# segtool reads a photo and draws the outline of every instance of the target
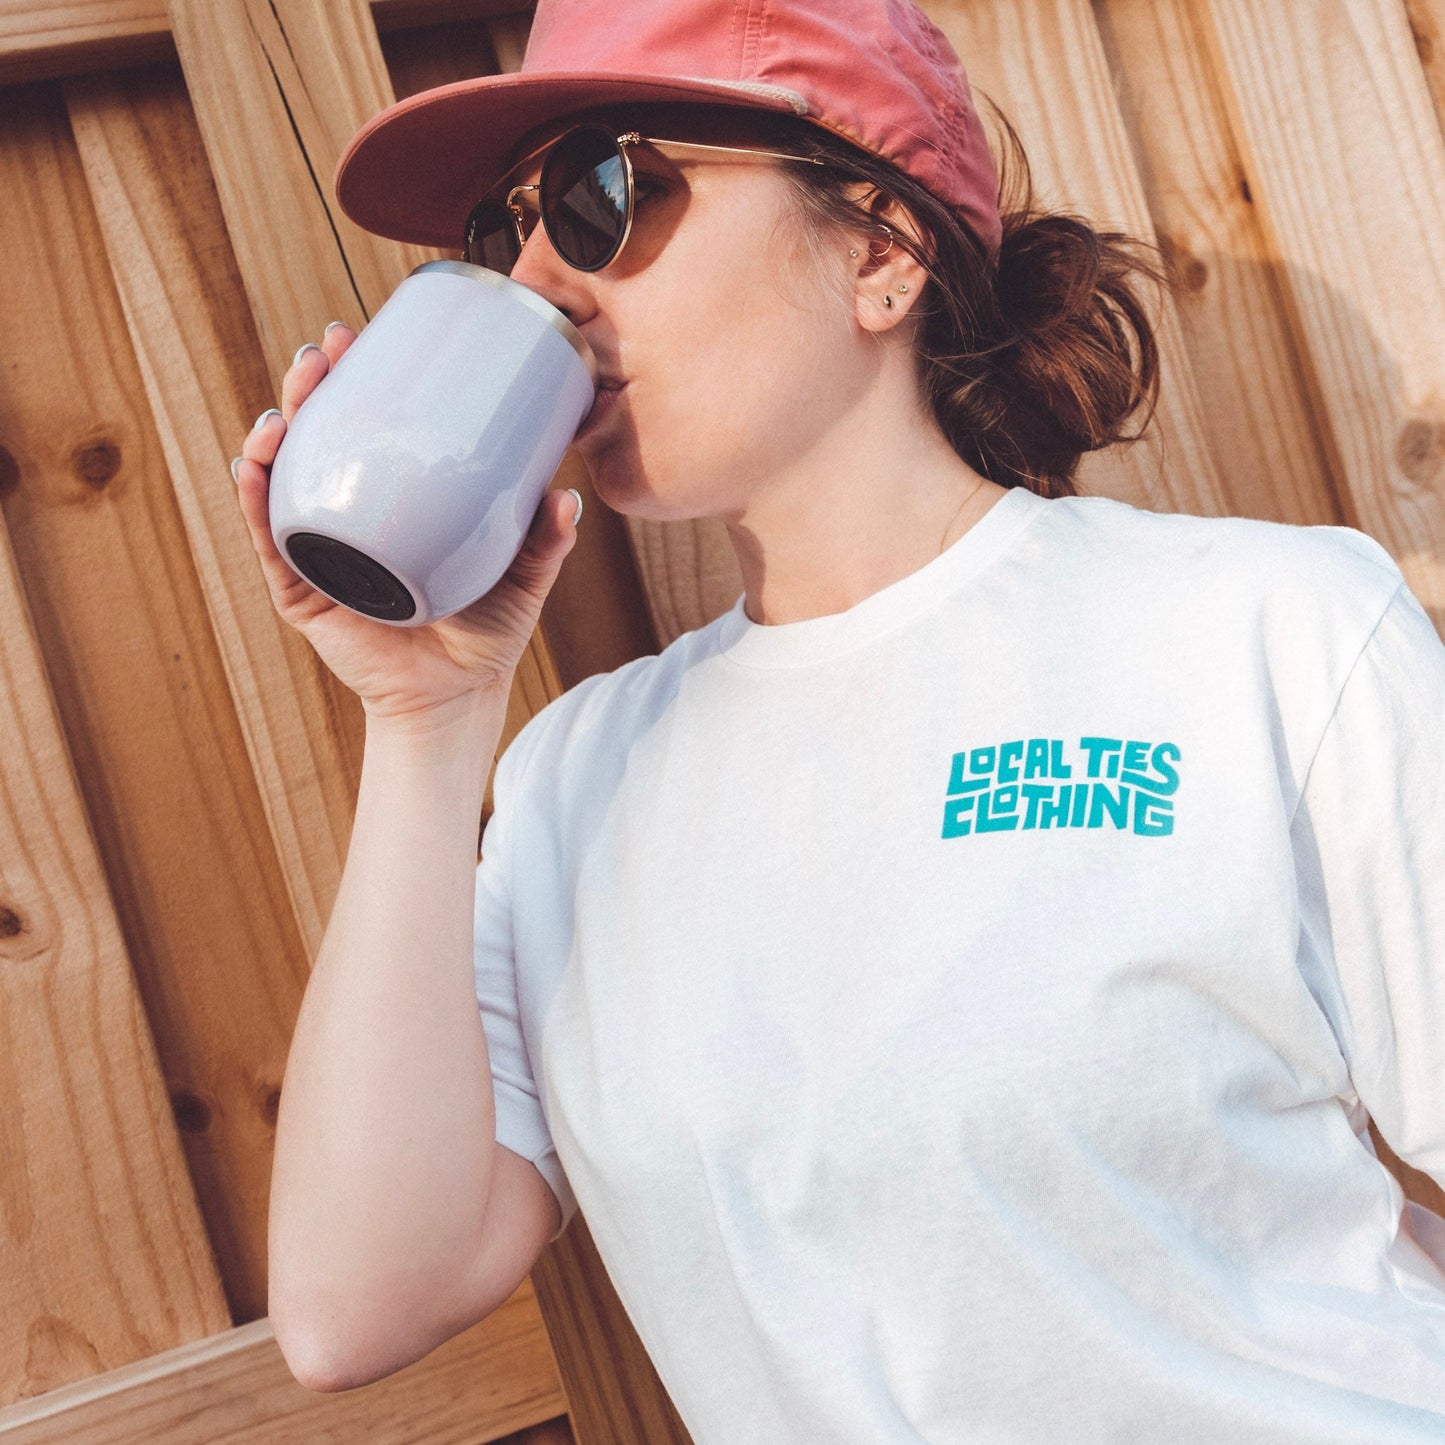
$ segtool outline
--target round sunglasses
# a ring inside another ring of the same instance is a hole
[[[635,211],[636,181],[628,149],[641,144],[717,154],[745,155],[824,165],[821,159],[752,148],[722,146],[645,137],[634,131],[617,135],[601,124],[587,123],[574,127],[513,165],[501,179],[546,152],[538,184],[511,187],[504,200],[494,196],[481,199],[469,214],[464,229],[462,259],[509,276],[538,214],[550,242],[562,261],[587,273],[601,270],[618,258],[629,236]],[[535,192],[535,208],[530,217],[518,198]]]

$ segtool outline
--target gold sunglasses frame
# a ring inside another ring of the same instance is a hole
[[[594,273],[607,268],[621,255],[629,238],[635,211],[634,171],[628,151],[629,146],[647,144],[659,148],[670,147],[724,154],[755,156],[821,165],[827,164],[823,159],[748,147],[734,147],[643,136],[638,131],[628,131],[612,137],[623,160],[626,198],[623,233],[616,247],[606,261],[593,268],[577,267],[564,256],[563,261],[574,269]],[[515,198],[526,191],[540,192],[540,182],[509,189],[503,204],[513,219],[519,255],[527,240],[523,227],[524,213]],[[536,159],[579,130],[592,129],[607,132],[608,127],[588,123],[572,128],[542,145],[509,167],[491,189],[521,167]],[[545,228],[539,205],[539,219]],[[465,245],[461,259],[466,260]]]

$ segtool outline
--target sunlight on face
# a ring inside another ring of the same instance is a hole
[[[540,229],[531,235],[512,274],[565,312],[597,352],[602,371],[627,382],[595,429],[585,428],[577,446],[600,497],[620,512],[657,519],[739,515],[758,487],[810,449],[852,402],[870,372],[872,349],[858,334],[839,292],[804,242],[778,162],[641,145],[630,148],[637,185],[632,231],[620,256],[601,272],[583,273],[563,264]],[[647,113],[607,113],[619,128],[721,144],[758,144],[747,119],[715,114],[686,125],[689,107],[670,107]],[[537,180],[540,157],[510,178],[513,185]],[[549,137],[539,131],[518,150],[522,155]]]

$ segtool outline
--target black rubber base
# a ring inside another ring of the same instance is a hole
[[[416,603],[410,592],[389,570],[361,551],[337,540],[317,534],[301,532],[291,535],[285,543],[291,562],[301,574],[329,596],[358,613],[383,620],[404,621],[416,614]]]

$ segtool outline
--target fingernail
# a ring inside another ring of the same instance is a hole
[[[576,509],[573,520],[574,528],[580,520],[583,509],[583,500],[579,492],[574,488],[565,489],[576,499]]]
[[[234,482],[238,482],[238,469],[242,459],[240,456],[232,459],[230,466],[231,474]]]
[[[333,329],[344,324],[341,320],[336,320],[328,324],[325,328],[323,334],[326,335]]]
[[[270,408],[262,413],[255,422],[252,429],[254,431],[260,430],[267,422],[270,417],[275,416],[279,417],[281,414],[279,410],[275,408]]]
[[[308,350],[321,350],[315,344],[309,342],[300,347],[293,358],[292,366],[297,365],[304,353]]]

